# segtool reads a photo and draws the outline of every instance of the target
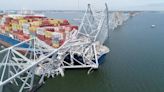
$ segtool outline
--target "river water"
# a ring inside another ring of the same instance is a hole
[[[92,73],[88,75],[86,70],[69,70],[65,71],[65,76],[63,77],[57,76],[56,78],[47,80],[45,85],[44,85],[36,92],[164,92],[164,48],[163,50],[164,44],[164,12],[143,12],[138,15],[130,19],[121,26],[112,32],[110,37],[105,44],[109,47],[111,51],[105,58],[105,62],[100,66],[98,70],[93,71]],[[81,18],[83,13],[79,14],[80,13],[67,14],[69,13],[58,14],[54,14],[52,13],[47,15],[51,16],[50,17],[67,18],[66,16],[69,16],[69,20],[73,22],[71,18]],[[152,23],[157,26],[155,28],[151,28]]]
[[[110,38],[106,41],[106,45],[110,47],[111,51],[105,58],[105,62],[101,65],[99,69],[95,71],[88,75],[87,74],[87,70],[70,70],[65,72],[65,77],[58,77],[54,79],[48,79],[45,85],[40,89],[36,92],[164,92],[164,86],[163,88],[164,82],[164,48],[163,50],[164,44],[164,13],[160,12],[143,12],[138,15],[130,19],[122,26],[113,31]],[[151,28],[152,23],[156,25],[156,28]]]

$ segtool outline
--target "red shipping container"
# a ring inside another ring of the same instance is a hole
[[[66,31],[72,31],[73,30],[71,25],[67,25],[65,28]]]
[[[46,28],[46,31],[54,32],[55,31],[54,28]]]
[[[2,28],[4,31],[5,27],[6,26],[1,26],[1,30]]]
[[[64,22],[59,25],[64,26],[69,25],[69,24],[68,20],[64,19],[63,21]]]
[[[45,19],[41,22],[44,24],[50,24],[50,23],[48,19]]]
[[[64,44],[65,40],[60,40],[60,46]]]
[[[21,34],[17,33],[16,35],[19,40],[24,41],[24,36]]]
[[[52,40],[52,38],[45,37],[45,40]]]
[[[52,46],[52,40],[44,40],[45,43],[51,46]]]
[[[38,33],[37,37],[41,40],[44,41],[45,40],[45,36],[43,35],[39,35]]]
[[[23,30],[17,30],[17,33],[23,35]]]
[[[29,34],[24,34],[24,38],[27,39],[31,38],[30,37]]]
[[[72,26],[72,29],[74,29],[78,30],[78,26]]]
[[[23,37],[22,39],[21,37],[21,41],[29,40],[28,39]]]

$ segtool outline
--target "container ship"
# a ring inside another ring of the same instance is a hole
[[[107,4],[105,4],[106,7],[101,16],[96,17],[93,13],[89,3],[88,7],[81,22],[80,26],[73,25],[66,19],[61,19],[49,18],[41,14],[29,13],[3,14],[0,15],[0,43],[6,47],[10,47],[0,51],[2,57],[0,62],[2,70],[1,74],[0,88],[0,92],[4,91],[3,90],[3,86],[9,83],[16,85],[20,87],[19,92],[23,92],[28,90],[32,90],[34,86],[34,82],[35,76],[39,76],[36,85],[40,85],[44,83],[45,77],[49,78],[50,77],[54,77],[58,75],[64,76],[64,71],[67,69],[75,69],[80,68],[89,69],[88,74],[94,69],[98,69],[99,65],[105,61],[104,56],[110,51],[108,47],[103,44],[107,39],[109,35],[109,16]],[[5,74],[8,74],[6,79]]]
[[[50,46],[51,46],[54,48],[59,48],[64,42],[64,41],[69,39],[72,35],[72,34],[78,30],[78,26],[72,25],[71,25],[67,19],[56,19],[48,18],[43,15],[39,14],[3,14],[1,15],[0,16],[0,43],[7,47],[14,45],[22,41],[24,41],[32,37],[37,37],[41,40],[43,41]]]
[[[66,19],[57,19],[45,17],[44,15],[40,14],[30,14],[24,13],[26,14],[1,14],[0,17],[0,44],[1,44],[6,47],[9,47],[17,44],[23,41],[27,40],[31,38],[36,37],[42,41],[43,41],[44,45],[46,44],[47,45],[56,49],[63,45],[64,42],[72,38],[76,35],[78,30],[78,26],[70,24],[70,22]],[[105,55],[105,54],[109,52],[109,50],[107,47],[103,46],[100,47],[102,48],[99,48],[96,50],[100,52],[98,54],[99,58],[99,63],[101,64]],[[20,46],[22,47],[25,48],[28,48],[28,44],[24,44]],[[96,44],[99,45],[99,43]],[[102,56],[104,57],[100,58]],[[86,39],[81,39],[84,40]],[[81,58],[76,58],[79,59]]]

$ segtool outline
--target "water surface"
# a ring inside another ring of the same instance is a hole
[[[65,77],[58,77],[54,79],[48,79],[45,85],[40,89],[36,92],[164,92],[164,86],[163,88],[164,82],[164,48],[163,50],[164,44],[164,13],[160,12],[142,12],[142,13],[130,19],[122,26],[113,31],[110,38],[106,41],[106,45],[110,47],[111,51],[106,57],[105,62],[101,65],[99,69],[95,71],[88,75],[87,74],[87,70],[70,70],[65,72]],[[156,28],[151,28],[152,23],[156,25]]]

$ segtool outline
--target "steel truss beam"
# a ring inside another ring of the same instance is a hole
[[[40,77],[39,84],[44,83],[44,77],[54,77],[55,75],[59,75],[64,76],[64,70],[68,68],[90,68],[90,69],[88,73],[93,69],[97,69],[99,65],[98,60],[100,52],[97,49],[98,46],[97,41],[99,41],[99,34],[103,33],[103,31],[105,31],[104,33],[108,32],[109,27],[108,25],[109,21],[106,19],[110,18],[108,16],[108,11],[107,4],[105,10],[102,14],[101,19],[96,19],[95,15],[90,6],[88,4],[88,8],[83,18],[80,28],[74,38],[70,39],[67,41],[60,47],[56,49],[53,48],[37,38],[32,38],[26,41],[24,41],[18,44],[5,49],[1,51],[0,52],[1,56],[3,56],[1,61],[0,64],[0,76],[0,92],[5,84],[10,83],[14,84],[20,87],[19,92],[24,92],[22,91],[30,90],[33,88],[35,75],[39,75]],[[102,45],[104,41],[100,41],[101,45]]]

